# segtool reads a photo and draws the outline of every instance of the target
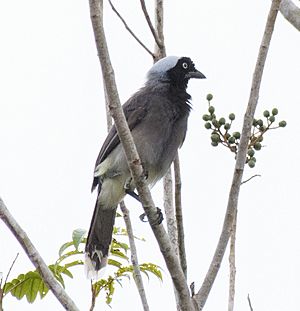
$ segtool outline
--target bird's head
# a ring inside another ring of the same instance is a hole
[[[169,56],[159,60],[159,61],[155,63],[149,71],[147,75],[148,81],[157,81],[168,82],[177,87],[185,89],[187,86],[189,79],[194,78],[202,79],[206,78],[201,72],[196,69],[194,64],[190,58],[186,57]]]

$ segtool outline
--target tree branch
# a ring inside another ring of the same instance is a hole
[[[235,266],[235,250],[236,234],[237,214],[237,209],[235,212],[232,228],[230,240],[230,248],[229,261],[230,273],[229,290],[229,294],[228,311],[233,311],[234,309],[235,288],[236,264]]]
[[[288,20],[299,32],[300,30],[300,8],[294,4],[291,0],[282,0],[280,6],[280,11],[287,21]]]
[[[166,49],[164,39],[163,24],[164,26],[163,19],[164,14],[163,5],[163,0],[156,0],[155,3],[155,25],[156,31],[160,45],[156,42],[155,47],[155,51],[156,61],[166,56]]]
[[[146,296],[142,278],[140,269],[138,261],[137,253],[132,226],[130,218],[130,214],[129,211],[125,205],[124,201],[121,201],[120,206],[126,226],[126,228],[129,240],[131,256],[131,262],[133,266],[133,274],[134,280],[140,296],[144,311],[150,311]]]
[[[74,311],[80,311],[75,304],[58,282],[55,278],[34,246],[23,229],[20,226],[9,212],[2,199],[0,197],[0,217],[10,230],[18,241],[25,251],[28,257],[35,267],[40,274],[43,280],[59,301],[63,307],[67,310]]]
[[[153,60],[155,59],[155,56],[143,43],[135,34],[128,25],[124,19],[116,9],[112,3],[111,0],[109,0],[109,3],[112,9],[116,14],[122,22],[126,29],[132,36],[147,52],[148,53],[152,56]]]
[[[157,45],[161,50],[162,47],[162,43],[159,38],[157,33],[152,23],[146,7],[145,2],[144,0],[140,0],[141,5],[142,9],[143,12],[148,25],[152,34]]]
[[[172,175],[170,167],[163,179],[164,199],[164,209],[166,217],[167,227],[167,231],[173,247],[177,257],[178,255],[178,240],[177,227],[175,218],[175,214],[173,198],[173,180]],[[180,311],[180,309],[177,291],[176,290],[173,285],[173,287],[176,301],[177,310]]]
[[[186,280],[187,278],[187,264],[185,246],[184,235],[183,214],[182,210],[181,193],[181,180],[179,156],[177,152],[177,155],[174,161],[174,165],[175,185],[175,204],[176,216],[176,220],[178,235],[178,244],[179,256],[182,269],[184,273]]]
[[[164,177],[163,181],[164,195],[164,208],[166,217],[167,227],[168,234],[176,254],[178,255],[177,231],[177,228],[175,219],[175,215],[173,199],[173,183],[172,176],[170,168]]]
[[[115,122],[115,125],[127,159],[129,167],[142,203],[152,229],[160,248],[173,281],[174,286],[179,294],[180,304],[182,311],[186,311],[193,310],[193,304],[190,298],[188,288],[177,257],[163,225],[156,225],[155,223],[157,216],[157,210],[154,204],[149,190],[146,184],[145,178],[143,176],[143,171],[140,160],[129,129],[122,110],[116,86],[113,69],[110,60],[103,25],[103,0],[89,0],[91,17],[97,49],[107,92],[110,112]]]
[[[248,142],[251,134],[251,128],[253,121],[254,113],[258,102],[259,92],[264,67],[274,27],[275,22],[281,0],[273,0],[271,6],[266,25],[259,52],[253,77],[250,95],[248,104],[244,119],[242,132],[233,178],[228,201],[226,213],[221,235],[210,266],[204,281],[199,291],[195,296],[200,311],[204,306],[220,267],[230,236],[235,213],[237,209],[239,193],[243,174],[248,146]]]

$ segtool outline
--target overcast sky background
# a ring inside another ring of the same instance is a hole
[[[106,124],[101,75],[89,15],[88,1],[69,0],[61,1],[18,0],[0,2],[0,35],[1,39],[0,76],[0,195],[12,213],[27,233],[47,263],[54,263],[60,244],[70,240],[73,228],[88,228],[94,207],[95,194],[90,194],[94,163],[106,134]],[[271,1],[165,1],[165,36],[168,55],[190,56],[208,79],[191,81],[189,87],[193,105],[187,138],[180,152],[182,168],[184,217],[188,263],[188,282],[194,281],[197,291],[206,273],[218,240],[222,225],[234,166],[234,156],[224,149],[210,147],[210,133],[203,126],[202,115],[207,111],[206,93],[214,94],[213,104],[219,117],[235,112],[237,117],[233,127],[239,131],[249,95],[252,75]],[[244,180],[254,174],[263,175],[242,186],[239,203],[237,233],[237,251],[236,310],[249,310],[247,298],[249,292],[254,310],[292,311],[300,309],[299,291],[300,265],[300,232],[299,217],[300,185],[299,168],[300,150],[298,140],[300,109],[299,79],[300,75],[300,34],[279,14],[264,73],[257,112],[257,117],[266,109],[279,108],[279,120],[285,119],[288,124],[287,128],[268,132],[264,141],[265,148],[257,153],[257,166],[253,169],[246,168]],[[144,84],[146,72],[152,66],[152,59],[128,34],[116,16],[106,7],[105,14],[106,32],[122,103]],[[163,283],[152,277],[145,284],[151,310],[174,310],[173,290],[159,250],[148,225],[140,222],[138,216],[142,211],[137,203],[127,198],[136,235],[145,238],[147,242],[137,242],[140,262],[154,262],[163,267]],[[11,278],[34,268],[15,239],[4,224],[0,224],[0,272],[6,274],[17,252],[21,252],[11,274]],[[139,1],[116,1],[115,5],[147,46],[153,48],[153,41],[140,8]],[[206,305],[206,311],[227,310],[228,292],[228,255],[227,253]],[[90,285],[84,276],[83,267],[74,270],[75,280],[66,282],[67,291],[81,310],[88,310],[90,303]],[[117,285],[112,304],[113,310],[142,310],[133,280],[124,280],[122,288]],[[4,310],[64,310],[50,292],[44,300],[38,300],[32,305],[9,296],[4,299]],[[162,206],[162,187],[159,183],[153,190],[156,206]],[[112,310],[98,299],[96,310]],[[146,1],[152,15],[152,1]]]

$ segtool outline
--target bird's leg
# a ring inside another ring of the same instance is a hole
[[[130,190],[130,186],[132,179],[131,177],[126,183],[124,189],[125,187],[125,193],[129,195],[135,199],[139,202],[141,203],[139,196],[139,195],[132,190]],[[164,219],[163,214],[161,211],[161,209],[157,207],[157,214],[158,216],[156,220],[153,224],[156,225],[160,224],[163,220]],[[147,213],[144,213],[139,216],[139,217],[142,222],[147,222],[147,220],[145,220],[146,214]]]
[[[125,193],[129,195],[135,199],[139,202],[141,203],[140,199],[138,194],[131,190],[127,189],[125,189]]]

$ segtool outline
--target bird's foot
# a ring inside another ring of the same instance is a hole
[[[159,207],[155,207],[157,208],[156,215],[157,213],[157,217],[156,219],[153,223],[153,225],[157,225],[161,224],[164,219],[163,213],[162,212],[160,208]],[[139,216],[139,217],[142,222],[148,222],[148,220],[145,220],[145,217],[147,217],[146,213],[144,213]]]

